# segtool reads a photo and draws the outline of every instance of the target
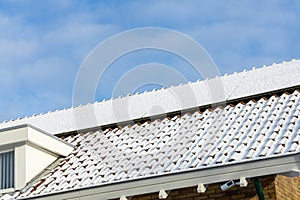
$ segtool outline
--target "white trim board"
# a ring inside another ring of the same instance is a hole
[[[71,191],[67,191],[60,193],[52,193],[48,195],[35,197],[30,199],[52,200],[63,199],[72,199],[89,200],[108,199],[119,198],[122,196],[127,196],[127,197],[149,193],[158,192],[161,190],[172,190],[187,187],[197,186],[199,183],[206,184],[211,184],[216,183],[225,182],[231,180],[236,180],[242,177],[251,178],[274,174],[278,174],[287,173],[291,171],[296,171],[300,169],[300,153],[286,156],[267,159],[263,159],[249,162],[241,163],[219,167],[215,167],[211,168],[193,171],[154,177],[145,179],[138,180],[105,185],[101,186],[88,188]]]

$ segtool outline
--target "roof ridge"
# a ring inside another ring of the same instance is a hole
[[[274,91],[278,83],[273,83],[273,85],[267,84],[264,89],[242,85],[246,82],[248,85],[247,79],[253,79],[257,78],[257,75],[262,75],[261,70],[265,70],[266,74],[271,68],[274,72],[273,67],[278,66],[277,71],[283,72],[281,66],[288,66],[292,69],[286,73],[290,73],[295,69],[300,76],[300,70],[298,69],[300,65],[300,60],[293,59],[290,61],[284,61],[281,63],[274,63],[268,66],[264,65],[258,68],[254,67],[250,70],[244,70],[240,72],[235,72],[231,74],[225,74],[221,76],[216,76],[212,78],[207,78],[203,80],[199,79],[197,81],[185,83],[181,83],[177,85],[172,85],[167,88],[154,89],[150,91],[145,91],[141,93],[137,92],[133,94],[127,94],[126,96],[112,97],[109,99],[103,99],[103,100],[76,106],[76,107],[73,106],[59,110],[49,111],[46,113],[34,114],[31,116],[20,117],[16,119],[6,120],[2,123],[0,123],[0,128],[4,128],[10,126],[18,124],[21,122],[30,122],[34,125],[41,128],[39,124],[46,124],[46,122],[39,121],[38,118],[46,118],[57,113],[62,114],[71,112],[76,109],[87,108],[90,106],[101,107],[105,107],[104,111],[108,112],[109,106],[105,104],[116,102],[119,102],[127,98],[139,102],[148,98],[156,99],[158,95],[169,95],[168,92],[175,90],[181,92],[188,87],[204,94],[197,96],[197,105],[187,105],[186,107],[179,107],[175,105],[168,111],[181,110],[187,109],[187,106],[197,106],[206,105],[218,102],[213,102],[205,96],[207,92],[201,90],[207,90],[207,82],[221,78],[225,84],[224,89],[227,95],[225,100],[244,97],[269,91]],[[146,117],[153,116],[151,111],[147,110],[149,108],[143,108],[146,115]],[[287,88],[287,81],[283,79],[284,85],[279,87]],[[65,132],[58,128],[54,133]],[[136,117],[140,118],[145,116],[137,113]],[[248,92],[242,91],[246,89],[251,89],[252,91]],[[53,133],[53,131],[49,130],[46,127],[46,131]],[[262,81],[268,82],[262,76]],[[300,85],[300,81],[293,81]],[[119,122],[112,121],[112,123],[117,123]],[[148,101],[148,104],[153,103]],[[104,119],[105,123],[108,120]],[[35,124],[37,120],[39,123]],[[294,64],[298,66],[293,66]],[[136,108],[136,110],[141,108]],[[132,120],[131,118],[127,120]],[[270,76],[271,78],[275,77]]]
[[[265,65],[265,64],[259,67],[253,66],[251,70],[244,69],[243,71],[239,72],[235,72],[231,74],[227,75],[227,74],[224,75],[229,76],[239,74],[245,74],[242,77],[243,80],[240,80],[240,83],[242,83],[242,82],[246,77],[249,72],[253,71],[262,70],[260,69],[265,69],[276,66],[277,65],[286,64],[288,62],[292,62],[297,60],[295,59],[293,59],[289,61],[284,61],[281,63],[274,63],[271,65]],[[230,97],[232,93],[234,93],[235,90],[240,87],[240,84],[237,84],[229,94],[227,99],[226,99],[227,101]]]
[[[73,106],[67,107],[64,108],[59,110],[57,109],[53,111],[48,111],[47,113],[41,112],[38,114],[35,113],[30,116],[26,115],[25,117],[19,117],[15,119],[5,120],[1,123],[4,123],[11,122],[23,119],[35,117],[57,112],[74,109],[75,108],[87,106],[93,104],[98,104],[104,102],[111,101],[124,98],[126,97],[139,95],[142,94],[148,94],[154,92],[160,91],[180,86],[183,86],[201,82],[215,79],[221,77],[230,76],[240,74],[246,73],[251,71],[263,69],[272,67],[273,66],[284,64],[291,62],[297,61],[296,59],[292,59],[288,61],[284,61],[281,63],[274,63],[271,65],[263,65],[257,68],[258,67],[253,66],[251,70],[244,69],[243,71],[230,73],[231,74],[226,74],[219,76],[217,75],[213,78],[199,79],[195,81],[190,81],[186,83],[180,83],[177,85],[171,85],[168,87],[163,87],[158,89],[154,88],[150,91],[145,90],[144,92],[129,93],[125,96],[112,97],[109,99],[105,99],[105,98],[100,101],[95,101],[91,103],[81,104],[77,106]],[[233,89],[235,89],[240,85],[237,85],[237,87]]]

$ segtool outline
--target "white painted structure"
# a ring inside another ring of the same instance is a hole
[[[58,157],[63,156],[67,156],[74,150],[74,146],[70,145],[58,138],[44,132],[32,126],[28,125],[21,125],[23,126],[12,127],[8,129],[4,129],[0,130],[0,151],[14,150],[15,165],[14,163],[15,181],[15,185],[13,189],[17,190],[22,188],[32,179],[48,166],[55,161]]]

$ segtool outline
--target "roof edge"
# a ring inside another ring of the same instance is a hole
[[[202,169],[152,177],[136,180],[108,184],[100,186],[96,186],[88,188],[84,188],[48,194],[49,195],[44,195],[26,198],[27,199],[40,199],[44,200],[53,199],[67,199],[71,198],[90,199],[108,199],[119,198],[122,196],[127,196],[127,197],[149,193],[158,192],[161,190],[172,190],[187,187],[197,186],[199,184],[211,184],[240,179],[242,177],[250,178],[275,174],[282,174],[290,172],[290,171],[299,170],[300,162],[300,153],[263,159],[241,163],[232,164],[224,166],[218,166],[206,169]]]
[[[30,128],[53,139],[59,142],[64,143],[64,144],[73,148],[76,149],[77,147],[63,140],[58,137],[51,134],[37,127],[30,124],[20,124],[22,125],[17,125],[5,128],[0,129],[0,133],[14,130],[25,128]]]

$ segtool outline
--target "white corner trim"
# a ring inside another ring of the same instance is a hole
[[[132,196],[161,191],[161,187],[165,190],[172,190],[187,187],[198,186],[199,182],[206,185],[217,183],[223,184],[223,182],[230,180],[238,180],[242,177],[249,178],[275,174],[279,174],[295,170],[299,170],[300,162],[300,154],[295,154],[282,157],[271,158],[224,166],[192,171],[166,175],[132,181],[118,183],[92,187],[93,188],[85,188],[72,191],[65,191],[61,193],[53,193],[48,195],[40,196],[31,199],[51,200],[62,199],[70,199],[79,198],[82,200],[89,200],[108,199],[119,198],[123,196]]]

